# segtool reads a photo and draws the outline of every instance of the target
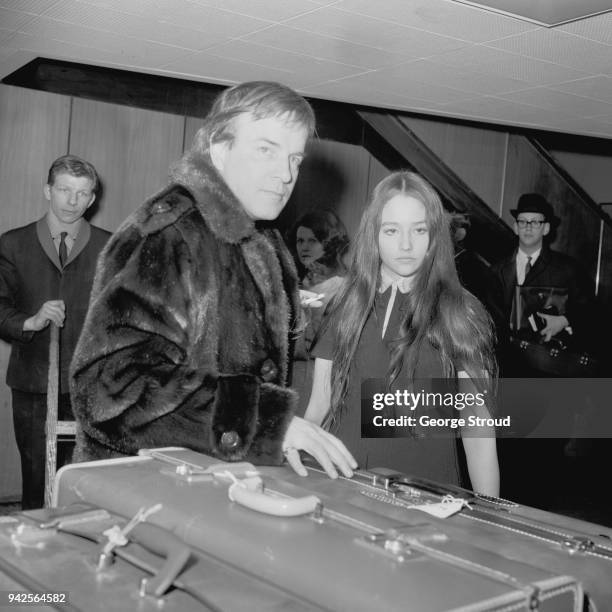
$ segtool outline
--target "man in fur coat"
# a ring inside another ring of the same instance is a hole
[[[305,450],[316,458],[332,478],[339,469],[347,476],[357,464],[341,442],[318,427],[295,416],[296,392],[286,387],[290,334],[296,331],[299,307],[296,273],[291,257],[277,231],[265,223],[277,218],[291,195],[308,140],[314,130],[314,114],[308,102],[291,90],[277,83],[255,82],[236,86],[221,93],[187,153],[172,170],[170,184],[127,219],[109,241],[100,258],[87,317],[71,367],[71,393],[78,424],[75,460],[79,461],[134,454],[141,448],[176,445],[211,454],[223,460],[247,460],[259,464],[281,464],[284,456],[298,473],[306,475],[297,451]]]

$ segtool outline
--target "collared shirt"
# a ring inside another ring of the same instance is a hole
[[[541,252],[541,248],[532,254],[528,255],[520,249],[518,250],[516,258],[516,267],[517,285],[523,285],[525,278],[525,268],[530,257],[531,268],[533,267],[539,256]]]
[[[384,337],[395,300],[398,289],[400,293],[404,294],[409,291],[412,281],[412,277],[408,278],[404,277],[393,277],[385,269],[381,267],[381,278],[379,292],[384,293],[391,285],[392,291],[387,306],[382,329],[382,337]]]
[[[59,257],[59,250],[61,239],[61,233],[65,231],[49,213],[47,216],[47,222],[53,243],[54,243],[55,249]],[[66,232],[65,242],[68,254],[69,256],[77,238],[79,229],[81,228],[81,219],[79,222],[74,224],[76,226],[70,232]]]

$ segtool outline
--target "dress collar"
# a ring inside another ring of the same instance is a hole
[[[405,277],[394,277],[381,266],[380,275],[380,283],[379,292],[383,293],[391,287],[391,294],[388,301],[382,327],[382,338],[384,338],[385,334],[398,290],[402,294],[407,294],[409,291],[412,279]]]
[[[380,272],[380,276],[379,293],[384,293],[390,286],[394,287],[394,293],[399,290],[399,292],[403,294],[408,293],[411,283],[412,278],[402,277],[394,277],[385,269],[381,267]]]

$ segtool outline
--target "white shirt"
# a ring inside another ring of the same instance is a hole
[[[52,240],[54,244],[56,252],[59,254],[59,250],[61,239],[61,233],[66,230],[61,229],[52,216],[48,213],[47,217],[47,221]],[[65,240],[68,255],[69,255],[75,243],[81,223],[76,223],[73,233],[67,232]]]
[[[531,266],[532,268],[534,266],[541,252],[541,248],[532,254],[528,255],[519,249],[517,253],[516,260],[516,267],[517,285],[523,285],[525,278],[525,268],[527,264],[529,258],[530,258]]]

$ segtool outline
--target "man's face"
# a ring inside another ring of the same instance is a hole
[[[535,251],[541,247],[544,236],[548,234],[550,230],[550,225],[542,214],[526,212],[519,214],[514,224],[514,231],[519,239],[519,246],[524,250],[528,251],[530,250]]]
[[[93,191],[93,181],[87,177],[83,176],[78,177],[67,173],[56,174],[53,185],[46,184],[44,188],[44,194],[50,205],[50,212],[62,225],[71,225],[77,222],[94,202],[95,198]]]
[[[250,217],[255,220],[273,220],[280,214],[292,193],[303,157],[308,136],[307,129],[302,125],[288,121],[288,116],[270,117],[263,119],[254,119],[250,113],[243,113],[235,118],[232,125],[234,137],[232,141],[226,141],[212,144],[210,150],[212,162]]]

